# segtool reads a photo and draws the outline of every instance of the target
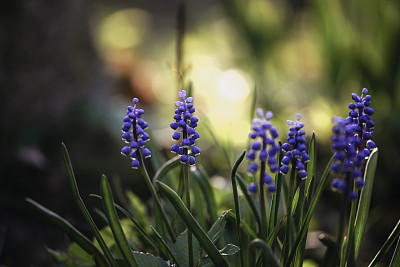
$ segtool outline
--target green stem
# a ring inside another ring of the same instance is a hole
[[[187,159],[187,161],[184,166],[184,187],[186,200],[186,204],[187,208],[191,214],[190,192],[189,179],[189,163],[188,150],[187,146],[186,149],[184,146],[183,151],[183,155],[185,155]],[[192,237],[192,233],[188,227],[188,243],[189,263],[189,267],[193,267],[193,254]],[[188,134],[187,131],[187,127],[183,127],[183,139],[186,139]]]
[[[188,180],[189,172],[189,167],[187,162],[184,167],[184,184],[186,201],[186,205],[189,211],[191,212],[190,194],[189,179]],[[193,265],[193,254],[192,237],[192,233],[188,227],[188,240],[189,260],[189,266],[192,267]],[[184,149],[184,154],[187,155],[187,149]]]
[[[183,58],[183,47],[185,28],[185,15],[186,11],[185,0],[177,0],[177,19],[176,23],[177,29],[176,50],[176,62],[178,86],[178,91],[179,91],[183,90],[184,86],[184,79]]]
[[[239,266],[244,267],[244,252],[243,250],[244,248],[242,240],[240,228],[241,228],[241,224],[240,209],[238,195],[236,179],[236,172],[246,153],[246,151],[244,151],[235,163],[231,173],[232,187],[233,189],[234,203],[236,218],[236,228],[240,250],[239,250],[241,265]]]
[[[341,206],[339,216],[339,227],[337,236],[335,252],[332,264],[332,266],[336,266],[338,261],[340,258],[340,253],[343,240],[344,229],[346,216],[348,200],[348,198],[350,190],[349,186],[350,184],[350,174],[346,172],[346,188],[341,202]]]
[[[169,222],[165,212],[161,205],[161,203],[150,178],[144,163],[140,150],[137,150],[138,157],[139,163],[139,167],[144,177],[145,182],[155,202],[156,208],[160,213],[162,217],[164,223],[168,232],[172,242],[175,243],[176,241],[176,234],[174,230],[172,228],[170,223]]]
[[[260,231],[262,240],[266,241],[267,231],[267,225],[266,210],[265,201],[264,182],[263,180],[266,167],[266,163],[265,161],[261,161],[260,173],[259,188],[259,196],[260,206],[261,224]]]
[[[291,235],[291,231],[292,215],[291,217],[292,209],[292,201],[294,193],[295,183],[296,165],[296,161],[294,158],[292,161],[291,174],[290,174],[288,198],[287,210],[286,214],[287,218],[286,224],[285,235],[284,246],[282,254],[283,258],[284,265],[286,265],[288,257],[289,252],[291,249],[291,242],[292,244]]]

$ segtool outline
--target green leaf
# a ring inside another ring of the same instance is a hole
[[[276,267],[280,267],[281,265],[278,260],[274,255],[271,249],[270,248],[263,240],[259,239],[254,239],[254,240],[250,242],[249,246],[252,247],[257,247],[261,248],[262,251],[264,256],[263,260],[265,265],[268,264],[269,266]]]
[[[365,172],[364,177],[365,185],[361,193],[359,204],[357,212],[355,225],[354,232],[354,259],[357,259],[358,254],[361,243],[362,236],[363,236],[367,221],[369,210],[375,172],[377,165],[378,154],[378,150],[379,149],[375,148],[370,155],[365,168]]]
[[[224,234],[226,222],[225,218],[229,210],[228,211],[224,211],[217,221],[214,223],[210,229],[207,234],[208,236],[214,244],[216,244]]]
[[[236,223],[236,233],[238,237],[239,245],[242,249],[243,247],[242,240],[240,232],[241,222],[240,209],[238,193],[237,188],[236,177],[236,173],[238,168],[240,164],[243,160],[245,156],[246,152],[247,151],[243,151],[235,163],[231,173],[231,180],[233,192],[234,202],[235,211]],[[242,252],[240,254],[241,266],[243,267],[244,265],[244,256]]]
[[[248,186],[240,174],[236,173],[236,175],[237,181],[245,198],[251,209],[259,227],[261,227],[261,219],[259,211],[257,208],[255,201],[250,195],[248,191]]]
[[[94,256],[96,263],[100,266],[110,266],[103,254],[96,248],[92,242],[67,221],[57,214],[55,213],[29,198],[25,198],[31,209],[42,217],[47,221],[62,231],[66,234],[83,249],[89,254]]]
[[[70,182],[74,197],[79,208],[90,228],[101,248],[108,261],[110,262],[112,266],[117,266],[117,265],[109,249],[105,243],[98,229],[88,211],[79,193],[79,192],[71,161],[66,147],[64,143],[61,143],[61,148],[63,156],[64,161],[66,166]]]
[[[74,242],[68,247],[68,251],[72,257],[76,259],[81,265],[90,266],[95,266],[95,262],[92,255],[89,254],[84,250],[76,243]]]
[[[305,194],[308,199],[311,200],[311,196],[313,195],[313,183],[316,165],[317,154],[316,145],[315,133],[313,131],[312,137],[309,144],[308,153],[310,160],[307,164],[307,176],[305,190]]]
[[[175,191],[174,191],[169,187],[160,181],[156,181],[160,189],[166,196],[177,211],[186,224],[189,229],[190,229],[216,266],[223,266],[227,267],[228,266],[225,260],[223,259],[215,245],[212,242],[204,231],[199,225],[184,204]]]
[[[391,267],[400,266],[400,238],[399,238],[394,252],[393,255],[392,260],[391,258],[390,266],[388,267]]]
[[[388,238],[385,242],[382,247],[376,255],[369,265],[370,267],[375,266],[388,251],[390,248],[399,237],[400,235],[400,219],[397,224]],[[399,253],[398,251],[395,253]],[[395,249],[398,250],[398,248]]]
[[[138,263],[137,263],[129,246],[128,242],[124,233],[118,217],[114,206],[114,202],[111,190],[109,184],[105,175],[102,175],[101,184],[101,190],[103,197],[103,203],[106,215],[110,224],[111,229],[115,238],[117,244],[122,254],[127,261],[131,266],[138,267]]]
[[[292,201],[293,205],[292,203],[291,215],[293,216],[294,213],[297,207],[298,202],[299,198],[300,188],[299,186],[296,190],[295,194]]]
[[[169,264],[161,258],[159,257],[157,257],[151,254],[134,251],[133,254],[137,262],[139,267],[169,267]]]
[[[136,227],[138,230],[138,232],[144,240],[145,240],[152,246],[156,249],[159,249],[157,245],[154,241],[143,228],[130,213],[123,208],[119,205],[115,203],[113,203],[115,208],[116,208],[120,211],[128,218],[129,218]],[[90,196],[100,199],[104,199],[100,196],[95,194],[90,194]],[[107,223],[108,223],[108,220],[106,216],[105,218]],[[101,216],[104,216],[104,214],[102,215],[98,214]]]
[[[257,238],[257,236],[255,232],[253,230],[247,223],[242,220],[241,219],[239,226],[240,224],[240,229],[246,233],[250,238],[255,239]],[[226,218],[231,222],[233,222],[237,223],[237,218],[235,214],[231,211],[229,211]]]
[[[150,226],[156,235],[156,236],[158,239],[163,245],[173,259],[177,266],[177,267],[181,267],[180,266],[178,263],[172,250],[167,244],[160,234],[157,231],[154,227]]]
[[[217,206],[215,198],[214,191],[209,181],[207,173],[201,165],[198,165],[196,169],[192,172],[192,177],[194,177],[199,184],[201,190],[203,195],[203,201],[205,201],[207,205],[208,215],[211,222],[215,221],[215,220],[217,216]]]
[[[279,171],[275,176],[275,180],[276,190],[275,194],[273,194],[272,198],[269,225],[268,233],[271,233],[275,227],[278,219],[279,208],[280,204],[281,197],[282,181],[284,177]],[[277,161],[281,166],[281,160],[283,156],[283,151],[281,151],[277,156]],[[279,144],[281,147],[281,142]]]
[[[227,257],[225,256],[230,256],[236,254],[240,249],[240,248],[232,244],[227,244],[223,249],[219,250],[222,256]],[[205,257],[204,259],[203,257],[198,266],[199,267],[211,267],[215,266],[209,257]]]
[[[277,237],[281,229],[286,222],[287,216],[284,216],[271,232],[268,237],[267,242],[268,246],[272,247],[273,243],[277,240]]]
[[[233,244],[229,243],[230,244],[227,244],[224,248],[220,250],[221,255],[224,256],[230,256],[236,254],[240,249],[239,247]]]
[[[188,267],[189,265],[189,259],[188,238],[188,233],[185,229],[185,231],[179,235],[176,242],[175,242],[173,251],[176,261],[179,265],[181,267]],[[200,254],[199,252],[200,250],[199,243],[196,238],[192,238],[192,244],[193,250],[195,253],[193,255],[193,261],[196,265],[200,258]]]
[[[333,155],[327,165],[320,181],[317,188],[316,189],[315,195],[314,195],[309,208],[303,222],[300,230],[296,238],[291,250],[288,258],[285,264],[286,267],[290,266],[297,249],[299,245],[303,240],[306,236],[310,222],[316,208],[318,202],[327,183],[331,167],[334,161]]]
[[[178,166],[179,166],[180,162],[180,156],[178,155],[167,161],[158,169],[153,178],[153,184],[155,187],[155,182],[158,180],[162,180],[163,177],[167,175],[168,172]]]

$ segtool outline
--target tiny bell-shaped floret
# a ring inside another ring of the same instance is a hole
[[[332,147],[335,161],[331,168],[332,173],[340,177],[335,179],[332,183],[332,189],[344,193],[344,188],[348,187],[349,199],[353,200],[357,199],[357,193],[351,190],[355,181],[355,185],[356,189],[361,189],[364,185],[361,170],[363,165],[370,155],[370,151],[376,147],[375,143],[371,140],[374,128],[374,124],[371,120],[374,110],[369,107],[371,103],[371,95],[366,95],[369,90],[363,87],[361,97],[354,93],[351,95],[354,102],[349,104],[349,115],[348,119],[334,118],[333,122],[335,123],[333,128]],[[351,184],[346,185],[345,179]]]
[[[248,168],[247,173],[251,176],[255,175],[259,169],[259,165],[263,164],[269,166],[270,173],[276,173],[279,169],[276,159],[277,153],[279,153],[280,149],[279,145],[276,144],[276,139],[279,135],[277,130],[272,125],[269,120],[273,118],[273,114],[270,110],[264,114],[263,109],[257,109],[256,112],[257,118],[253,119],[252,124],[252,132],[248,135],[253,141],[250,146],[250,150],[247,154],[247,159],[251,161],[256,161],[250,164]],[[273,188],[272,178],[266,173],[265,173],[262,179],[263,179],[264,183],[268,184],[269,188]],[[270,190],[270,192],[274,192],[274,190]]]
[[[300,122],[301,116],[302,115],[298,114],[296,116],[296,121],[287,120],[287,124],[290,126],[287,140],[288,142],[282,145],[282,150],[286,152],[285,156],[281,160],[282,165],[279,171],[283,174],[287,174],[289,170],[289,166],[292,161],[296,164],[296,170],[299,178],[303,180],[307,178],[307,174],[304,164],[309,162],[310,158],[308,154],[307,155],[306,141],[303,135],[305,135],[305,131],[301,129],[304,127],[304,123]]]
[[[186,92],[187,91],[183,90],[177,94],[180,100],[174,103],[176,109],[173,118],[175,121],[170,124],[171,129],[175,131],[172,136],[172,139],[176,141],[182,140],[180,144],[174,144],[171,148],[171,152],[181,155],[181,162],[184,164],[189,163],[189,165],[195,165],[195,160],[194,156],[200,155],[200,149],[195,145],[200,136],[195,129],[197,126],[198,118],[192,115],[195,111],[193,104],[193,98],[191,97],[186,98]],[[188,153],[191,152],[192,156],[188,157]]]
[[[253,182],[251,183],[250,184],[248,189],[250,193],[254,193],[257,192],[257,184]]]
[[[146,141],[150,140],[150,136],[144,131],[149,125],[141,118],[144,113],[143,109],[137,109],[136,106],[140,101],[135,97],[132,101],[134,105],[127,107],[127,115],[123,119],[124,123],[122,127],[122,140],[123,140],[130,145],[126,146],[121,149],[121,154],[125,156],[130,156],[132,160],[132,168],[137,169],[139,166],[139,161],[137,158],[137,150],[141,148],[144,159],[151,156],[150,150],[144,147]]]

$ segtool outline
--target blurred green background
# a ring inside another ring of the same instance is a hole
[[[63,215],[83,231],[88,231],[74,205],[60,151],[60,142],[64,140],[69,150],[85,201],[94,206],[100,204],[88,197],[88,193],[98,193],[100,174],[105,173],[110,177],[120,177],[123,187],[132,188],[145,201],[149,196],[137,180],[133,180],[129,160],[120,157],[120,126],[126,107],[133,97],[138,97],[153,134],[152,138],[168,158],[171,132],[168,127],[172,117],[177,90],[175,65],[176,21],[176,1],[66,1],[16,1],[6,0],[0,10],[0,83],[1,91],[0,172],[0,266],[50,266],[51,261],[44,247],[64,249],[69,243],[65,236],[43,222],[26,208],[23,198],[30,197]],[[400,118],[400,1],[359,0],[351,1],[332,0],[328,1],[221,0],[217,1],[187,1],[187,28],[184,44],[184,62],[186,82],[192,81],[197,113],[201,120],[206,121],[220,143],[227,148],[232,161],[246,147],[251,115],[250,107],[255,93],[257,106],[275,112],[275,122],[283,138],[287,134],[286,119],[294,120],[297,113],[301,113],[309,137],[314,130],[318,141],[319,173],[330,156],[331,117],[346,117],[352,91],[359,94],[363,87],[369,88],[375,113],[373,117],[376,127],[373,138],[379,149],[379,162],[370,214],[370,223],[360,257],[365,261],[370,260],[400,217],[399,179],[400,169]],[[200,124],[202,155],[200,161],[214,178],[228,177],[229,170],[221,151],[217,149],[208,129]],[[317,210],[316,229],[335,234],[338,196],[328,190]]]

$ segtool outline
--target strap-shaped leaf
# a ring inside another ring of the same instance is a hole
[[[169,265],[168,263],[161,258],[159,257],[157,257],[151,254],[135,251],[134,254],[136,261],[137,259],[138,265],[140,267],[168,267]]]
[[[231,175],[231,179],[233,192],[236,221],[236,230],[238,238],[240,248],[243,248],[242,240],[240,232],[241,221],[240,210],[238,192],[237,190],[236,175],[237,170],[240,164],[243,160],[245,156],[246,152],[247,151],[243,151],[242,153],[236,161],[232,170]],[[243,267],[244,265],[244,256],[242,251],[240,251],[240,255],[241,265]]]
[[[378,150],[376,147],[372,152],[366,164],[364,177],[365,185],[361,193],[360,198],[359,204],[357,212],[355,225],[354,232],[354,259],[357,259],[358,254],[361,243],[362,236],[363,236],[367,221],[372,193],[373,185],[374,178],[377,165],[378,154]]]
[[[257,238],[257,236],[255,232],[253,230],[247,223],[242,220],[240,222],[240,227],[241,231],[244,231],[250,238],[255,239]],[[237,223],[237,219],[235,213],[234,213],[231,211],[229,211],[226,218],[232,223]]]
[[[251,209],[259,227],[261,227],[261,219],[259,209],[258,211],[257,206],[254,199],[250,196],[247,186],[248,186],[245,181],[239,173],[236,173],[236,175],[237,181],[241,190]]]
[[[310,222],[316,208],[316,206],[318,202],[327,183],[331,167],[334,161],[333,155],[327,165],[317,188],[316,187],[315,195],[314,195],[309,208],[306,215],[305,215],[303,223],[293,245],[288,258],[285,263],[285,266],[290,266],[297,249],[299,245],[303,240],[306,236]]]
[[[107,259],[111,264],[113,266],[117,266],[117,264],[109,249],[106,244],[99,231],[88,211],[80,195],[71,162],[67,149],[64,143],[61,143],[61,148],[64,160],[67,170],[70,182],[74,197],[79,208],[85,219],[90,227],[92,232],[100,246],[103,252]]]
[[[158,180],[162,180],[163,177],[167,175],[168,172],[178,166],[179,166],[180,162],[180,156],[178,155],[167,161],[158,169],[153,178],[153,184],[155,187],[155,182]]]
[[[189,229],[190,229],[216,266],[228,267],[226,262],[221,255],[216,247],[212,242],[204,231],[199,225],[184,204],[175,191],[173,190],[165,184],[159,181],[156,181],[160,189],[165,195],[169,200],[183,220]]]
[[[391,267],[400,266],[400,238],[399,238],[394,252],[393,255],[392,260],[391,258],[390,266],[388,267]]]
[[[174,261],[176,266],[179,267],[180,267],[179,263],[177,261],[173,252],[162,237],[153,226],[150,225],[151,228],[154,232],[158,240],[162,243],[164,247],[168,252]]]
[[[307,176],[305,190],[305,194],[310,201],[313,194],[313,185],[312,181],[314,180],[314,176],[315,172],[317,155],[315,134],[313,131],[312,137],[310,141],[308,150],[308,154],[310,158],[309,162],[307,164]]]
[[[106,214],[107,217],[116,242],[122,254],[129,264],[131,266],[138,267],[138,264],[129,246],[128,242],[124,233],[118,217],[114,206],[114,202],[111,190],[109,184],[105,175],[102,175],[101,184],[101,190],[103,197],[103,203]]]
[[[145,240],[152,246],[156,249],[160,249],[159,248],[155,242],[148,234],[143,228],[129,212],[119,205],[115,203],[114,204],[115,208],[116,208],[121,212],[128,218],[132,221],[132,222],[137,228],[139,233],[142,237]],[[103,197],[95,194],[90,194],[90,196],[97,198],[101,200],[103,199]],[[105,220],[108,224],[108,221],[106,217]],[[101,214],[98,215],[102,216]]]
[[[264,241],[260,239],[254,239],[254,240],[250,242],[249,246],[252,247],[258,247],[262,250],[264,257],[263,259],[265,264],[268,264],[269,266],[276,267],[281,267],[281,265],[278,260],[274,255],[272,251]]]
[[[390,248],[399,237],[400,233],[400,219],[397,224],[388,238],[385,242],[382,247],[374,258],[371,262],[369,266],[370,267],[375,266],[388,251]],[[396,253],[399,254],[398,250],[400,249],[397,246],[396,251],[397,249]],[[398,255],[397,258],[399,257]],[[393,265],[396,266],[398,265]]]
[[[35,212],[41,216],[47,221],[62,231],[66,234],[83,249],[89,254],[94,256],[97,264],[100,266],[110,266],[103,254],[96,248],[92,242],[67,221],[57,214],[43,206],[31,199],[27,198],[26,200],[29,205]]]

